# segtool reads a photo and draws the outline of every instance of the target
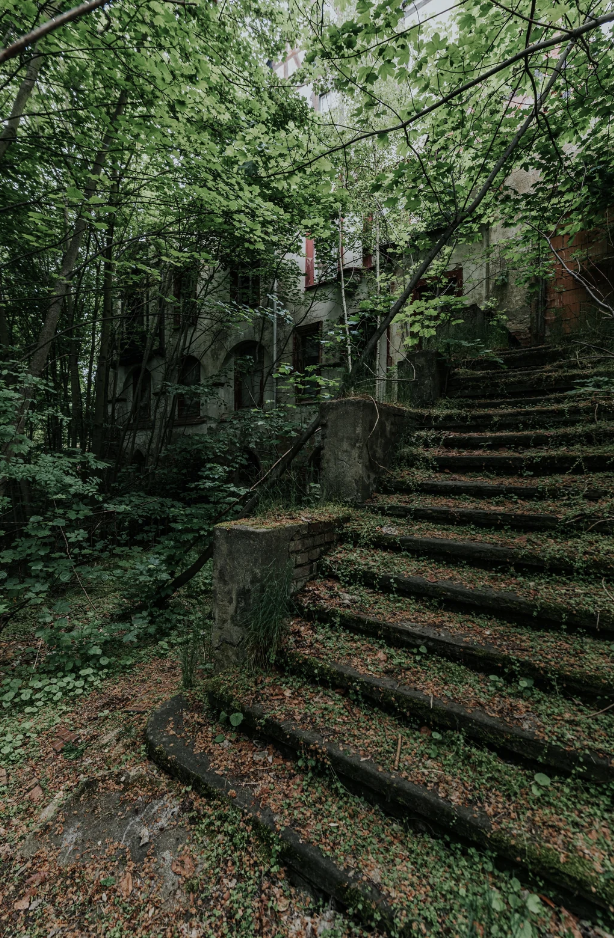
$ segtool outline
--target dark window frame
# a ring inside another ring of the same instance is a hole
[[[179,367],[178,384],[190,388],[200,385],[201,381],[200,369],[201,367],[200,361],[194,356],[188,355],[183,357]],[[177,415],[179,419],[184,420],[196,419],[200,418],[200,412],[201,402],[199,397],[193,397],[181,394],[177,394]],[[196,380],[186,380],[189,378],[196,378]]]
[[[322,354],[322,320],[308,325],[295,327],[293,338],[293,365],[295,373],[299,375],[306,375],[308,381],[309,377],[317,377],[321,376]],[[313,387],[301,385],[300,380],[295,387],[296,402],[305,403],[318,400],[320,392],[319,386]],[[314,353],[306,354],[309,340],[317,336],[317,360],[309,361],[308,358],[316,359]],[[314,369],[307,373],[306,368]]]
[[[232,269],[230,272],[230,300],[241,306],[246,306],[252,309],[258,309],[261,305],[261,289],[262,289],[260,273],[248,270]]]
[[[171,289],[172,301],[173,325],[175,329],[196,327],[198,318],[197,297],[197,275],[194,268],[188,267],[184,268],[174,268],[172,275]]]
[[[135,423],[148,422],[151,418],[151,404],[152,384],[151,373],[148,368],[135,367],[132,371],[132,418]],[[138,403],[135,407],[135,398],[140,381],[139,398]]]
[[[233,352],[233,389],[234,395],[233,402],[235,411],[262,407],[264,399],[264,349],[260,343],[248,341],[240,344]],[[236,360],[244,360],[249,358],[253,359],[254,367],[250,372],[252,376],[260,375],[259,386],[257,390],[257,400],[244,400],[245,381],[248,372],[237,369]]]

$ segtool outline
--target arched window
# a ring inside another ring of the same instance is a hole
[[[151,374],[147,368],[136,367],[132,373],[132,382],[133,418],[135,422],[149,420],[151,416]]]
[[[235,410],[261,407],[263,402],[264,386],[264,351],[262,346],[254,341],[247,341],[239,344],[233,349],[232,354],[234,374],[234,406]]]
[[[177,398],[177,413],[180,418],[194,418],[200,416],[200,397],[199,393],[200,379],[200,362],[194,356],[187,356],[182,359],[179,370],[178,383],[186,388],[185,394],[179,394]]]

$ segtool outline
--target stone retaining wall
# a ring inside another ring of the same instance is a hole
[[[246,656],[246,639],[251,615],[258,600],[265,579],[273,572],[281,576],[291,567],[291,593],[299,590],[316,572],[318,561],[334,544],[345,516],[339,514],[321,518],[299,516],[299,520],[221,523],[216,527],[214,537],[214,569],[213,573],[214,621],[212,632],[212,650],[216,667],[221,668],[242,663]]]
[[[377,402],[372,398],[346,398],[322,406],[322,419],[323,439],[321,484],[322,488],[322,498],[326,501],[334,500],[358,504],[364,503],[373,494],[377,478],[389,468],[392,455],[398,448],[404,437],[415,425],[415,421],[406,409],[394,405]]]

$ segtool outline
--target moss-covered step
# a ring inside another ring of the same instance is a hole
[[[598,713],[590,706],[546,693],[530,685],[525,677],[514,685],[495,675],[480,674],[460,664],[421,652],[417,654],[402,648],[391,647],[381,640],[357,638],[326,623],[294,619],[288,645],[281,660],[285,669],[331,687],[351,689],[373,704],[405,715],[409,718],[440,728],[460,730],[471,739],[509,753],[516,758],[541,762],[562,773],[576,772],[594,780],[609,781],[614,779],[614,713],[602,707]]]
[[[569,428],[558,428],[550,431],[542,430],[517,430],[513,432],[492,430],[485,432],[454,432],[434,430],[419,431],[413,434],[412,442],[430,448],[435,447],[457,450],[522,450],[535,449],[554,450],[566,447],[611,445],[614,438],[614,422],[599,422],[591,425]]]
[[[575,558],[571,559],[569,553],[563,556],[558,552],[548,550],[548,544],[544,544],[543,553],[536,553],[529,549],[515,548],[476,539],[471,540],[452,535],[445,537],[406,535],[402,530],[388,525],[382,530],[374,530],[366,534],[353,525],[343,532],[343,541],[364,545],[365,539],[375,547],[424,556],[429,555],[488,569],[494,567],[513,568],[519,570],[549,571],[573,574],[580,570],[584,576],[613,577],[614,567],[609,559],[595,559],[584,556],[580,550]]]
[[[578,577],[571,580],[535,573],[531,582],[519,573],[502,573],[465,566],[450,567],[432,560],[425,561],[394,552],[356,547],[348,548],[342,546],[327,557],[322,565],[324,571],[351,583],[362,584],[385,592],[433,599],[453,607],[474,609],[510,621],[518,621],[539,629],[553,628],[580,629],[598,637],[607,637],[614,634],[614,618],[611,599],[612,584],[585,582]]]
[[[200,705],[188,710],[184,699],[174,698],[152,713],[145,735],[150,756],[163,769],[205,793],[230,799],[253,823],[279,854],[280,860],[319,891],[341,903],[360,920],[376,928],[376,936],[386,932],[393,938],[423,933],[432,938],[448,938],[450,930],[459,935],[469,934],[474,920],[511,935],[518,928],[539,938],[568,938],[570,921],[576,921],[551,901],[552,891],[537,879],[536,892],[528,893],[512,872],[497,870],[494,854],[479,852],[432,836],[426,831],[413,831],[348,792],[336,779],[303,772],[274,749],[238,737],[231,727],[215,724]],[[603,926],[599,911],[595,916],[584,906],[578,912]]]
[[[344,542],[421,555],[438,556],[456,563],[465,563],[484,568],[497,567],[556,572],[587,577],[614,579],[614,538],[602,532],[583,532],[566,524],[549,533],[529,533],[521,536],[512,532],[502,531],[477,530],[470,525],[449,527],[412,519],[411,523],[401,520],[394,523],[382,522],[376,514],[367,510],[355,512],[345,525],[342,535]]]
[[[537,450],[521,456],[513,452],[485,453],[461,453],[449,454],[436,450],[413,449],[408,447],[400,451],[399,458],[407,465],[419,464],[425,461],[433,470],[468,473],[481,471],[541,475],[549,475],[559,473],[587,473],[606,472],[614,470],[614,453],[611,447],[606,447],[599,451],[595,448],[576,447],[574,451],[565,451]]]
[[[492,508],[485,508],[483,500],[466,496],[450,496],[413,494],[409,495],[377,495],[359,507],[363,510],[388,517],[408,519],[440,525],[485,528],[507,528],[526,532],[539,531],[553,531],[570,538],[584,531],[595,535],[614,533],[614,502],[611,498],[587,503],[583,498],[562,500],[557,504],[546,500],[539,505],[545,509],[539,513],[535,511],[535,503],[518,499],[515,505],[513,499],[499,496],[492,500]]]
[[[215,759],[199,746],[186,725],[186,716],[189,712],[187,700],[179,695],[160,706],[149,718],[146,729],[146,740],[149,757],[163,769],[176,778],[192,786],[203,794],[228,798],[240,810],[252,820],[261,833],[275,840],[282,862],[309,884],[357,913],[359,918],[368,925],[378,924],[393,935],[411,935],[410,924],[401,922],[383,892],[378,886],[358,872],[339,865],[291,824],[285,824],[270,804],[270,799],[258,799],[246,784],[242,784],[241,771],[235,775],[219,770]],[[287,785],[292,776],[278,753],[277,759],[285,768],[277,770]]]
[[[506,373],[482,375],[469,372],[464,374],[460,371],[453,373],[448,382],[445,395],[456,400],[503,396],[528,396],[540,391],[555,393],[573,390],[581,386],[582,382],[597,378],[610,378],[614,373],[611,367],[598,366],[591,369],[555,368],[533,369]]]
[[[351,789],[373,800],[395,816],[418,815],[440,831],[490,849],[507,860],[518,863],[574,895],[614,909],[614,857],[609,820],[612,810],[611,793],[570,780],[554,781],[544,774],[507,766],[494,753],[484,758],[451,734],[428,734],[404,726],[396,720],[354,705],[336,693],[316,695],[310,687],[273,676],[252,681],[232,672],[211,685],[210,699],[216,710],[243,713],[242,730],[270,739],[275,745],[291,749],[304,760],[311,757],[345,781]],[[441,796],[440,785],[448,797]]]
[[[473,508],[440,506],[416,506],[390,501],[374,500],[361,506],[366,510],[396,518],[404,518],[449,525],[470,525],[488,528],[507,527],[527,531],[556,529],[560,523],[558,515],[525,511],[508,511],[496,509]]]
[[[581,498],[586,501],[597,501],[609,495],[614,495],[614,481],[610,472],[592,476],[588,479],[581,474],[576,477],[567,475],[536,481],[530,476],[520,477],[516,475],[494,481],[488,476],[471,475],[463,477],[462,473],[448,479],[400,469],[381,477],[380,484],[383,491],[413,494],[418,493],[443,497],[457,498],[463,496],[479,499],[493,499],[516,498],[524,500],[569,499]]]
[[[575,641],[548,633],[540,635],[509,627],[505,629],[499,622],[483,617],[479,624],[471,621],[471,617],[449,612],[423,616],[427,621],[416,621],[416,609],[410,611],[411,619],[406,618],[394,599],[386,608],[386,598],[374,593],[372,602],[363,595],[363,605],[376,611],[378,616],[359,611],[360,597],[352,596],[349,602],[341,597],[349,595],[329,582],[319,587],[315,583],[296,600],[301,616],[335,625],[354,633],[378,638],[391,646],[418,649],[458,662],[478,671],[529,678],[539,687],[589,699],[597,697],[608,702],[614,698],[614,645],[584,637]],[[587,656],[587,644],[592,653]]]
[[[438,403],[439,410],[455,410],[461,407],[467,411],[475,410],[479,412],[486,410],[525,410],[532,409],[537,407],[563,405],[571,401],[579,401],[583,402],[593,400],[597,403],[607,398],[607,392],[574,386],[560,391],[537,391],[518,395],[504,394],[488,396],[486,391],[482,397],[472,397],[465,400],[455,397],[441,399]]]
[[[474,407],[438,411],[410,411],[419,427],[462,433],[479,433],[487,431],[524,430],[531,428],[545,428],[574,425],[587,422],[592,423],[606,419],[614,418],[614,408],[611,398],[603,398],[579,402],[568,399],[550,406],[521,407],[514,409],[506,407],[478,409]]]
[[[568,347],[551,345],[539,345],[524,348],[497,350],[490,357],[482,356],[474,358],[463,358],[459,360],[453,360],[452,365],[457,371],[462,370],[470,372],[496,372],[504,370],[521,369],[533,366],[535,367],[568,360],[570,356],[570,351]]]

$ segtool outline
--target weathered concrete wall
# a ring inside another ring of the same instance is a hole
[[[215,664],[218,669],[240,664],[245,660],[247,652],[247,634],[252,613],[258,601],[263,584],[272,570],[281,576],[291,566],[291,592],[300,589],[315,572],[319,558],[335,543],[338,531],[344,520],[340,515],[324,520],[306,520],[279,522],[226,523],[216,526],[214,538],[214,565],[213,576],[214,622],[212,632],[212,650]]]
[[[409,414],[402,408],[362,398],[349,398],[325,404],[322,410],[322,462],[321,477],[322,497],[324,501],[337,500],[357,504],[365,502],[373,493],[377,477],[389,467],[389,460],[405,433],[412,428],[413,422]]]
[[[415,407],[432,406],[444,393],[447,376],[447,362],[442,354],[434,350],[418,350],[407,353],[405,360],[399,364],[399,400]]]

